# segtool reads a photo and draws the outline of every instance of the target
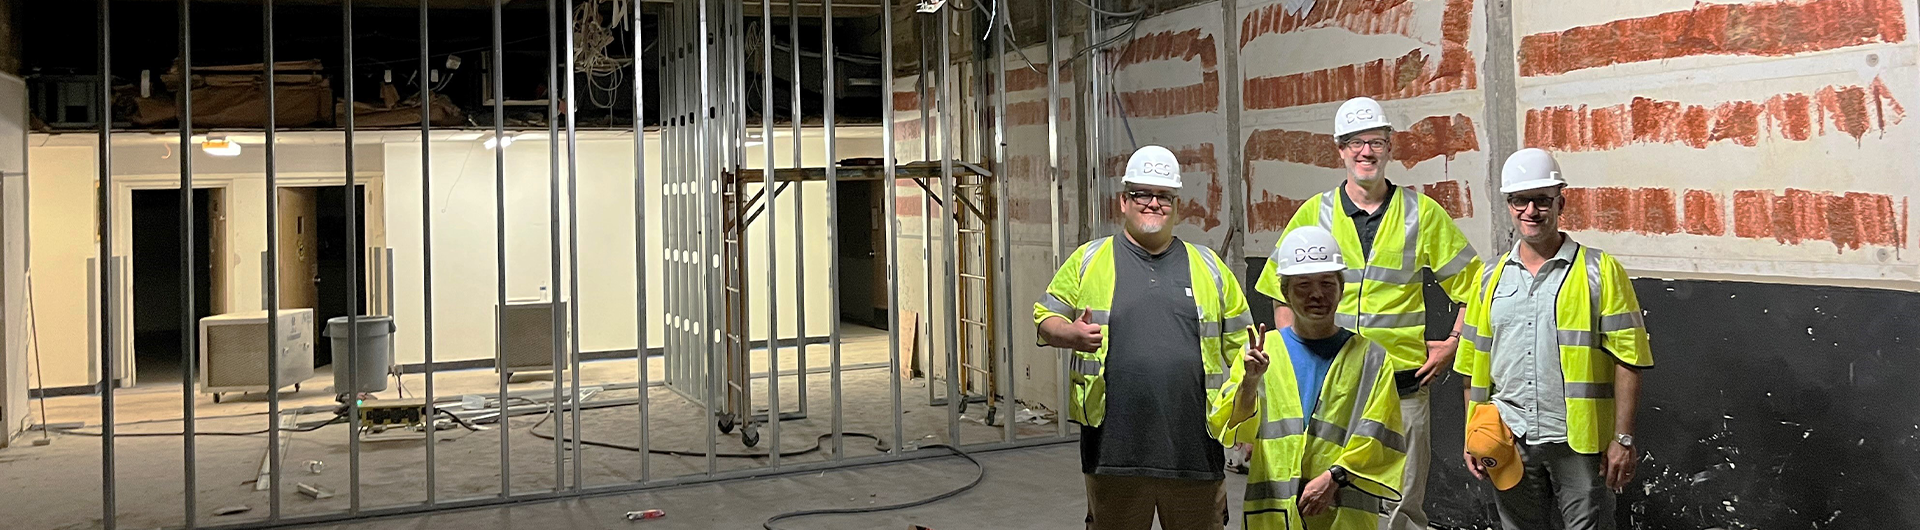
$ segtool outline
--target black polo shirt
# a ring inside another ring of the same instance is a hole
[[[1346,183],[1342,184],[1338,194],[1346,213],[1353,220],[1363,253],[1363,258],[1370,261],[1372,247],[1376,236],[1385,213],[1397,194],[1397,186],[1388,181],[1386,198],[1376,210],[1371,212],[1362,209],[1352,201],[1346,191]]]

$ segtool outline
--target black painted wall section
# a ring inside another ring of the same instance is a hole
[[[1645,312],[1658,368],[1645,372],[1636,437],[1642,449],[1636,480],[1619,499],[1619,527],[1640,529],[1777,528],[1920,528],[1920,292],[1736,282],[1640,279],[1634,283]],[[1472,479],[1463,468],[1461,378],[1454,376],[1433,389],[1433,461],[1426,508],[1436,528],[1498,528],[1490,486]],[[1271,303],[1249,290],[1258,320],[1271,322]],[[1248,285],[1265,262],[1249,258]],[[1443,316],[1433,315],[1431,327],[1439,326]]]

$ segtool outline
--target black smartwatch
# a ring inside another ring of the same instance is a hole
[[[1329,471],[1333,480],[1338,484],[1344,486],[1350,485],[1348,473],[1343,467],[1337,466],[1331,466]]]

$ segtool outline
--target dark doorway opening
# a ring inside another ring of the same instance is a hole
[[[211,230],[211,189],[192,190],[194,229],[191,252],[194,258],[192,325],[183,322],[182,246],[180,238],[181,194],[177,189],[132,191],[133,281],[135,368],[137,385],[178,384],[192,379],[183,377],[182,341],[185,333],[196,333],[199,319],[213,314],[213,254],[215,231]]]
[[[840,317],[842,321],[886,330],[887,299],[885,259],[884,190],[879,181],[854,181],[840,183],[834,230],[839,240],[839,287]]]
[[[314,272],[310,286],[304,286],[312,295],[316,327],[323,333],[329,319],[347,316],[351,306],[364,315],[368,296],[365,278],[369,277],[369,265],[366,259],[365,214],[366,207],[364,186],[354,186],[354,217],[350,227],[347,214],[346,191],[341,185],[313,188],[302,188],[299,194],[281,194],[284,209],[288,200],[311,200],[311,204],[299,205],[306,211],[312,213],[312,264]],[[315,343],[315,367],[331,365],[331,340],[321,336]],[[349,259],[357,269],[358,280],[348,273]],[[357,281],[353,300],[348,299],[349,284]],[[356,234],[355,241],[350,246],[347,237],[350,229]],[[303,287],[282,285],[283,291]]]

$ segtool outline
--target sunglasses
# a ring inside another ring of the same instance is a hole
[[[1537,209],[1544,210],[1551,208],[1556,200],[1560,198],[1560,195],[1550,195],[1548,196],[1533,196],[1529,197],[1515,196],[1508,196],[1506,199],[1507,204],[1516,211],[1525,211],[1528,205],[1531,205]]]

